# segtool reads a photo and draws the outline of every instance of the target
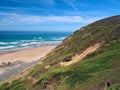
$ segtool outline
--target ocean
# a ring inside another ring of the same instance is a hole
[[[63,39],[64,39],[72,33],[73,32],[61,32],[45,31],[0,31],[0,51],[4,51],[9,50],[18,49],[31,47],[46,46],[57,45],[61,43]]]

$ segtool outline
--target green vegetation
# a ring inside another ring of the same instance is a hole
[[[18,80],[11,81],[13,82],[11,84],[7,83],[3,83],[0,87],[0,90],[26,90],[26,88],[24,82],[22,80],[18,79]]]
[[[107,89],[108,90],[120,90],[120,85],[115,84],[114,86],[114,84]]]
[[[11,84],[7,83],[5,83],[0,86],[0,90],[40,90],[45,89],[52,90],[50,89],[57,90],[103,90],[103,88],[107,88],[107,90],[120,90],[120,16],[114,16],[116,17],[112,17],[104,19],[88,25],[88,26],[84,27],[80,30],[78,30],[71,35],[71,36],[64,40],[62,44],[56,47],[56,48],[53,52],[49,53],[45,59],[43,60],[43,64],[41,65],[36,65],[33,70],[32,72],[31,72],[26,76],[22,79],[14,80]],[[95,44],[96,43],[102,43],[101,47],[96,51],[87,55],[83,60],[65,67],[59,66],[59,62],[64,60],[65,59],[70,59],[76,54],[78,54],[82,52],[88,47]],[[46,69],[44,67],[48,65],[50,65],[50,67]],[[110,86],[107,86],[108,81],[110,84]],[[29,80],[28,77],[32,77]]]

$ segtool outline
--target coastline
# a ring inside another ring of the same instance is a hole
[[[11,77],[12,75],[12,77],[19,74],[27,68],[33,65],[37,64],[38,60],[39,62],[42,57],[43,57],[56,47],[56,45],[52,46],[47,46],[33,47],[21,49],[17,50],[7,51],[0,52],[0,82]]]

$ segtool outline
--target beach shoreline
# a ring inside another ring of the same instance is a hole
[[[4,63],[4,61],[8,62],[6,61],[11,61],[11,62],[15,61],[19,59],[20,60],[21,58],[21,61],[28,62],[32,62],[30,61],[36,60],[44,56],[58,45],[53,45],[55,46],[46,46],[32,47],[15,50],[7,51],[1,51],[0,54],[0,65],[3,60]],[[37,56],[39,57],[36,57]]]
[[[6,51],[0,52],[0,81],[10,78],[11,75],[12,77],[14,73],[15,74],[14,76],[19,73],[23,71],[27,68],[30,67],[30,66],[35,64],[42,58],[56,47],[56,45],[52,46],[47,46],[33,47],[27,48],[16,50],[10,51]]]

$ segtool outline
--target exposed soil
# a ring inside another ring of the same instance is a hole
[[[64,62],[66,61],[63,61],[59,63],[61,67],[62,66],[67,66],[73,63],[77,62],[81,60],[87,55],[90,53],[94,52],[96,50],[100,47],[101,43],[97,43],[89,47],[80,54],[76,54],[73,58],[72,56],[72,60],[68,61]]]

